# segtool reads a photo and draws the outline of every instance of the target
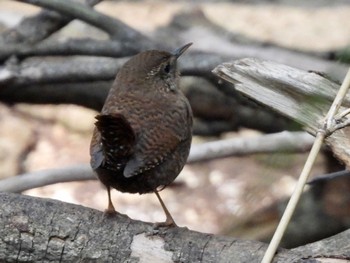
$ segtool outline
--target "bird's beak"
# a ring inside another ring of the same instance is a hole
[[[178,58],[190,47],[193,43],[191,42],[177,49],[173,52],[173,55],[177,58]]]

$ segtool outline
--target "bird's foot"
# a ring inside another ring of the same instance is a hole
[[[166,222],[157,222],[153,224],[151,229],[148,231],[147,232],[146,236],[150,236],[161,235],[166,233],[168,229],[175,227],[177,227],[178,226],[174,223],[176,222],[170,222],[164,221]]]
[[[168,228],[177,227],[177,225],[173,219],[171,218],[166,218],[168,219],[164,222],[157,222],[153,224],[153,229],[158,230],[156,229],[163,228]]]
[[[113,208],[115,207],[111,208],[110,207],[108,208],[104,211],[104,217],[108,218],[115,217],[117,214],[116,210]]]

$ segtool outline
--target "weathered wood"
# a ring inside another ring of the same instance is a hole
[[[220,77],[234,84],[235,89],[241,92],[245,95],[302,124],[305,130],[315,135],[318,129],[323,123],[324,118],[339,88],[339,85],[316,73],[301,70],[269,61],[264,61],[257,59],[247,58],[228,63],[224,63],[216,67],[213,72]],[[326,139],[326,143],[330,146],[336,157],[349,166],[350,164],[350,137],[349,135],[350,129],[348,127],[335,132]],[[350,105],[350,95],[347,95],[342,108],[340,108],[340,112]]]
[[[126,216],[119,214],[114,217],[106,217],[99,211],[75,205],[49,199],[44,199],[14,194],[0,193],[0,262],[7,262],[162,262],[259,262],[266,248],[265,244],[259,242],[240,240],[230,237],[216,236],[209,234],[200,233],[183,228],[175,228],[154,230],[152,224],[132,220]],[[278,253],[274,262],[323,262],[316,259],[321,256],[328,258],[340,258],[349,259],[350,255],[337,253],[338,250],[342,253],[349,251],[350,230],[325,241],[327,248],[320,247],[319,243],[299,248],[295,251],[282,249]],[[317,256],[311,254],[317,247]]]

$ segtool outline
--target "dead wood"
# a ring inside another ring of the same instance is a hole
[[[105,217],[102,212],[80,206],[47,199],[43,199],[20,195],[0,193],[0,208],[1,212],[0,223],[0,261],[5,262],[35,262],[39,261],[72,262],[140,262],[198,262],[259,262],[266,248],[265,244],[258,242],[200,233],[183,228],[160,229],[156,232],[151,224],[133,220],[124,215],[118,214],[114,217]],[[295,250],[280,249],[274,262],[323,262],[322,259],[341,258],[345,260],[350,259],[349,246],[350,231],[346,231],[336,236]]]
[[[224,79],[234,84],[234,88],[249,97],[285,116],[301,124],[305,130],[314,135],[320,126],[324,125],[323,120],[340,86],[336,83],[324,77],[317,73],[304,71],[294,68],[269,61],[264,61],[257,59],[244,59],[229,63],[224,63],[215,68],[213,72]],[[348,149],[350,148],[350,138],[349,134],[350,128],[345,128],[332,133],[326,140],[336,157],[347,165],[350,165],[350,161]],[[350,104],[350,96],[348,94],[340,111],[341,112],[347,108]]]

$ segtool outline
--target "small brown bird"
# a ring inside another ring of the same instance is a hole
[[[167,226],[176,225],[173,219],[159,195],[158,189],[166,187],[177,177],[185,164],[188,156],[192,138],[192,112],[188,101],[179,88],[179,73],[177,69],[177,60],[193,43],[189,43],[171,53],[165,51],[153,50],[142,52],[134,56],[124,64],[118,73],[101,112],[97,117],[90,147],[91,166],[102,183],[106,186],[108,194],[108,204],[107,213],[116,213],[111,200],[110,189],[114,188],[122,192],[137,193],[141,194],[154,192],[159,200],[166,215],[166,222],[159,224]]]

